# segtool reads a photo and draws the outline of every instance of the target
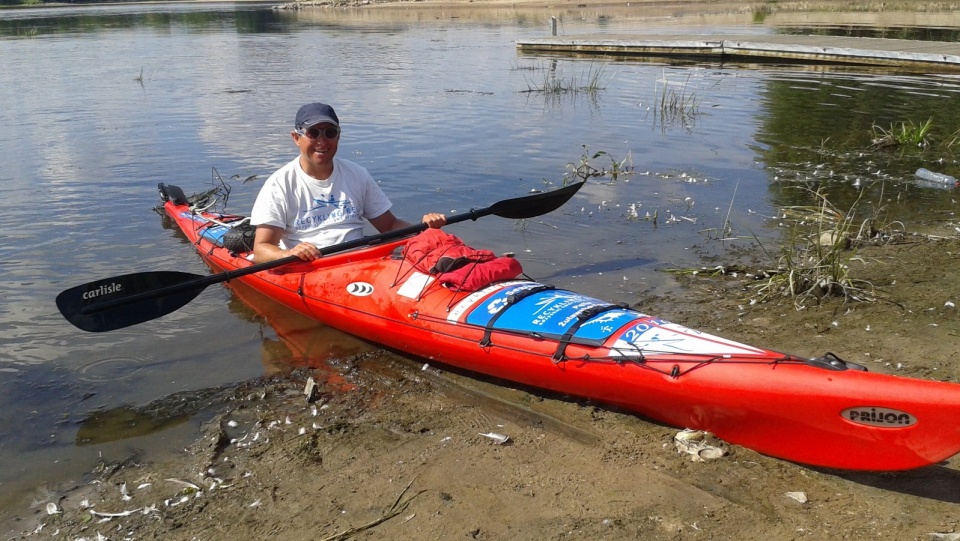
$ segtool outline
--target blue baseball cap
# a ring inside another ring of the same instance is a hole
[[[333,108],[329,105],[322,103],[312,103],[303,106],[298,110],[295,121],[295,129],[300,131],[321,123],[331,123],[339,128],[339,120]]]

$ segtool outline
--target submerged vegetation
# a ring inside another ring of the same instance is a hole
[[[632,155],[628,153],[626,157],[619,161],[604,151],[598,151],[591,154],[586,145],[582,145],[583,153],[577,162],[568,162],[566,166],[567,170],[561,178],[561,186],[563,187],[580,182],[585,182],[591,179],[607,179],[610,183],[626,179],[634,174]],[[515,222],[514,230],[523,231],[527,229],[528,221],[524,219],[520,219]],[[609,167],[595,163],[597,159],[608,157],[610,161]],[[543,184],[549,188],[552,182],[543,178]]]

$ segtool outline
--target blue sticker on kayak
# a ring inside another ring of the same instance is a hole
[[[232,228],[226,225],[214,225],[209,227],[204,228],[201,233],[201,236],[213,242],[218,245],[222,245],[223,236]]]
[[[198,227],[199,231],[200,237],[208,240],[219,246],[223,246],[223,236],[233,227],[225,223],[223,224],[217,223],[201,215],[190,212],[181,212],[180,216],[189,218],[202,226]],[[232,216],[218,215],[219,219],[225,219],[232,218]]]
[[[512,304],[509,298],[514,295],[522,296],[524,290],[543,286],[534,283],[503,288],[472,309],[466,319],[466,323],[486,327],[493,321],[493,328],[499,330],[536,333],[545,337],[560,338],[578,321],[578,317],[586,311],[598,307],[608,307],[608,303],[573,292],[562,290],[546,290],[533,293]],[[573,336],[576,342],[602,343],[616,331],[633,320],[643,316],[636,311],[619,308],[604,311],[582,323]]]

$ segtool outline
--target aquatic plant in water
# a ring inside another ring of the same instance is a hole
[[[531,83],[530,79],[525,79],[527,83],[527,90],[523,91],[529,93],[540,93],[549,95],[586,93],[591,94],[596,94],[603,90],[602,81],[604,70],[603,65],[597,66],[591,64],[586,72],[566,78],[560,69],[554,65],[549,69],[544,69],[541,83]]]
[[[912,147],[927,148],[931,142],[929,133],[932,125],[932,117],[925,122],[920,124],[909,121],[901,122],[899,129],[892,124],[888,130],[874,124],[872,127],[874,136],[872,144],[873,148],[907,147]]]
[[[623,160],[618,161],[604,151],[598,151],[591,156],[586,145],[582,145],[584,151],[578,163],[571,162],[567,164],[568,172],[564,175],[562,185],[565,186],[576,182],[585,181],[591,178],[598,178],[609,177],[613,183],[623,177],[633,174],[632,154],[628,154]],[[609,156],[611,163],[609,170],[602,166],[596,167],[593,162],[602,156]]]
[[[686,80],[679,84],[671,82],[665,72],[663,77],[657,80],[655,92],[657,104],[654,109],[655,121],[660,124],[662,130],[670,126],[678,125],[688,129],[694,125],[697,117],[700,113],[699,107],[702,100],[697,97],[696,92],[690,89],[690,74],[688,74]]]

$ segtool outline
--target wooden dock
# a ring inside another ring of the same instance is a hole
[[[577,36],[556,36],[517,40],[517,48],[520,53],[594,55],[721,61],[777,61],[795,63],[852,65],[932,72],[960,72],[960,43],[891,39],[796,35],[581,35]]]

